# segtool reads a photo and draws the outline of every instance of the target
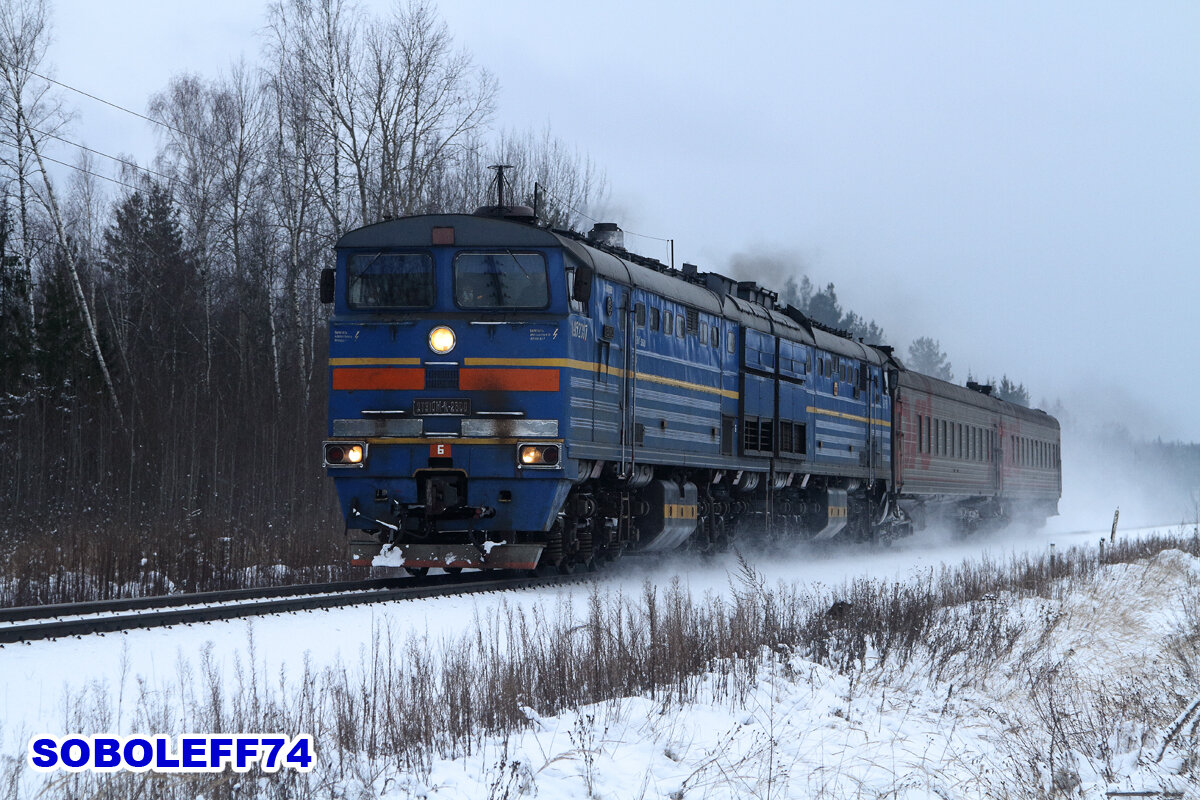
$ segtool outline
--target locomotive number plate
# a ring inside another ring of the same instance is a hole
[[[469,398],[436,399],[432,398],[423,398],[413,400],[413,416],[442,415],[469,415],[471,411],[471,402]]]

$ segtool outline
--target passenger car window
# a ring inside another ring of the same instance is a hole
[[[373,254],[357,254],[350,257],[347,263],[347,302],[351,308],[428,308],[434,304],[434,277],[432,256],[422,253],[377,253]]]
[[[474,309],[516,308],[546,308],[549,304],[549,292],[545,257],[539,253],[515,253],[509,251],[502,253],[480,253],[460,252],[454,260],[455,301],[458,307]]]

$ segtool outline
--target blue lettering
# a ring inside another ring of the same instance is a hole
[[[29,769],[46,772],[57,769],[72,771],[92,769],[101,772],[125,771],[140,772],[150,769],[161,772],[184,771],[201,772],[231,769],[243,773],[251,770],[256,763],[264,773],[274,773],[283,768],[307,773],[314,768],[316,761],[313,736],[299,735],[294,738],[278,735],[246,734],[184,734],[174,738],[162,735],[151,736],[138,734],[123,736],[78,734],[63,736],[40,736],[29,739],[27,761]]]
[[[180,767],[182,762],[177,758],[170,758],[171,754],[169,750],[169,739],[166,737],[157,737],[155,741],[155,768],[160,770]],[[128,762],[128,755],[126,759]]]
[[[266,772],[273,772],[278,770],[280,765],[278,757],[281,749],[287,742],[287,738],[263,737],[261,740],[262,745],[271,748],[262,764],[262,769]]]
[[[149,765],[153,757],[153,749],[151,744],[147,739],[141,738],[131,738],[125,743],[122,751],[125,763],[129,767],[140,768]],[[139,749],[141,752],[139,756],[135,756],[134,751]]]
[[[207,760],[205,756],[206,740],[197,738],[181,737],[180,742],[181,746],[182,766],[186,768],[203,768],[207,766]]]
[[[301,736],[296,738],[294,745],[288,752],[285,758],[285,764],[291,766],[299,771],[305,772],[310,770],[314,758],[310,751],[312,741],[310,736]]]
[[[60,748],[60,753],[62,761],[65,766],[76,768],[87,764],[90,759],[91,750],[87,741],[80,738],[69,738],[64,741]],[[71,758],[71,748],[77,749],[80,754],[78,758]]]
[[[257,760],[259,755],[258,750],[258,739],[254,737],[239,737],[236,742],[236,753],[235,770],[240,771],[247,771],[250,767],[250,763]]]
[[[212,737],[209,742],[209,765],[214,768],[220,768],[232,753],[233,741],[232,737]]]
[[[54,767],[58,762],[57,745],[56,740],[49,738],[40,738],[33,741],[31,748],[35,755],[31,755],[30,759],[33,766],[38,768],[47,769]]]
[[[116,738],[96,737],[93,742],[95,756],[94,767],[98,769],[105,768],[116,768],[121,764],[120,749],[120,743]]]

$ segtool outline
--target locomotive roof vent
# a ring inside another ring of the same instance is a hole
[[[707,288],[722,297],[729,294],[734,293],[736,284],[734,280],[718,273],[709,272],[704,274],[704,281]]]
[[[474,215],[478,216],[505,219],[506,220],[531,224],[536,224],[537,217],[532,207],[520,205],[512,206],[489,205],[480,207],[475,210]]]
[[[737,296],[742,299],[757,303],[763,306],[769,310],[773,308],[778,296],[775,292],[766,289],[760,286],[754,281],[742,281],[737,284]]]
[[[992,385],[985,384],[981,384],[973,380],[968,380],[965,386],[969,389],[978,392],[987,396],[991,396],[994,388]]]
[[[588,241],[592,243],[607,247],[624,250],[624,236],[623,232],[616,223],[608,222],[599,222],[594,225],[588,235]]]
[[[808,317],[798,308],[789,304],[783,310],[784,315],[803,326],[809,323]]]

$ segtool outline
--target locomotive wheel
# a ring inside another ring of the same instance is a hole
[[[427,567],[403,567],[409,575],[415,577],[422,577],[428,574],[429,568]]]

